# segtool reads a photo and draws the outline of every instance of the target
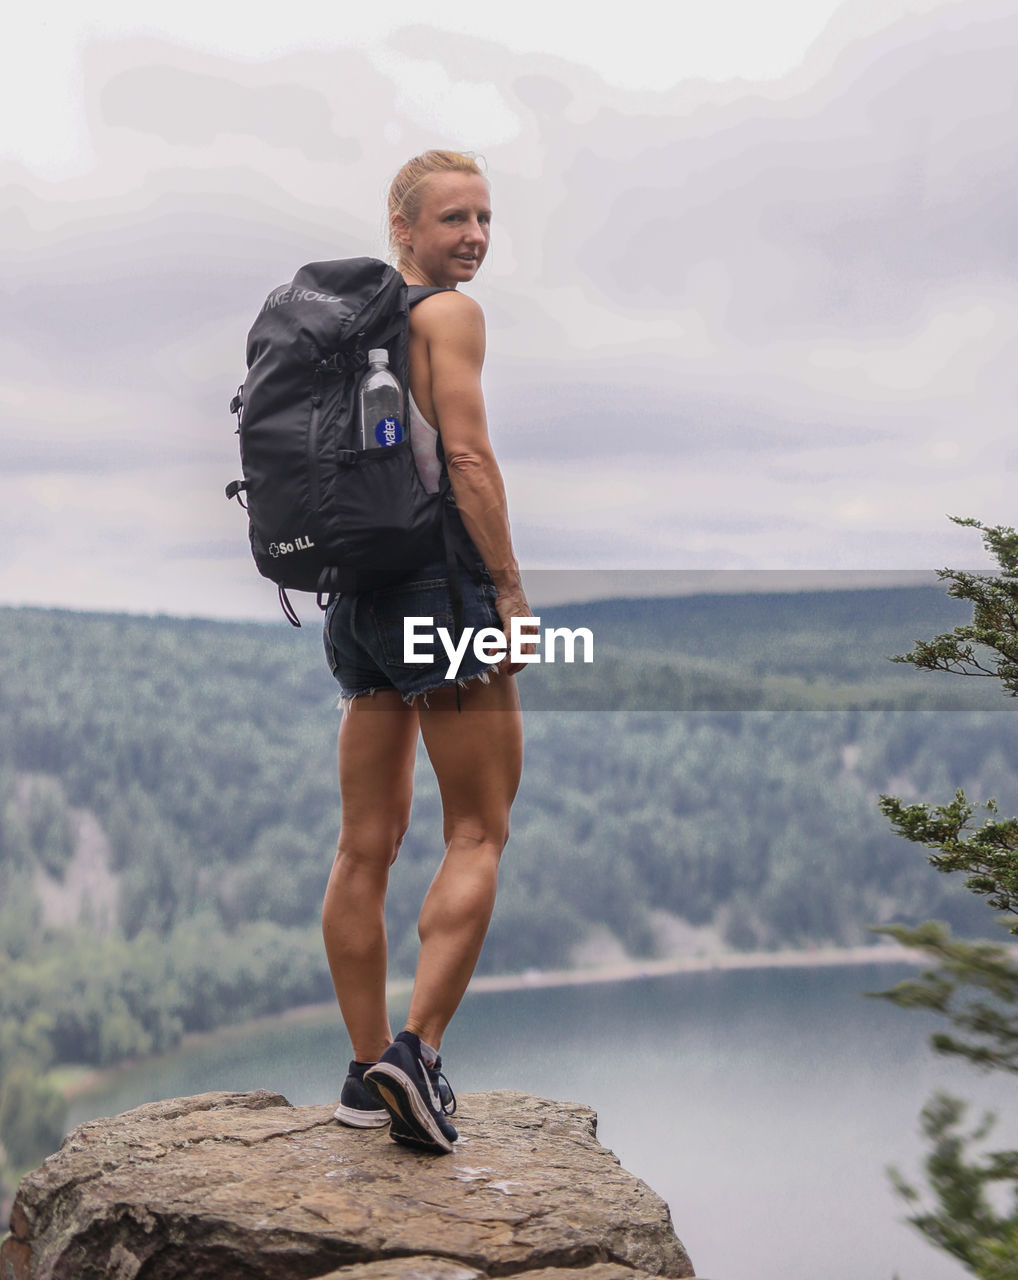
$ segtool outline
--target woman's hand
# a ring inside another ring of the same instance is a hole
[[[506,640],[507,650],[511,643],[512,630],[511,626],[513,618],[529,620],[529,625],[525,625],[521,628],[523,641],[519,647],[521,652],[526,655],[538,655],[539,629],[533,619],[532,613],[521,586],[498,593],[495,604]],[[500,673],[514,675],[529,665],[525,662],[512,662],[507,651],[507,655],[499,665],[498,669]],[[529,636],[533,636],[533,640],[525,640]]]

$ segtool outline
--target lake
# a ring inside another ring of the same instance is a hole
[[[915,1182],[923,1147],[917,1131],[920,1107],[936,1088],[946,1088],[1007,1115],[1013,1111],[1014,1083],[935,1056],[925,1044],[933,1019],[863,997],[916,972],[908,965],[876,964],[807,969],[718,970],[593,985],[468,994],[441,1050],[456,1092],[513,1087],[551,1098],[586,1102],[599,1112],[599,1139],[668,1201],[676,1228],[700,1275],[715,1280],[943,1280],[961,1280],[967,1273],[902,1222],[903,1208],[884,1171],[893,1162]],[[275,1089],[297,1105],[333,1101],[345,1074],[349,1048],[337,1017],[227,1031],[125,1070],[71,1104],[69,1125],[160,1098],[213,1090]],[[991,1146],[1016,1145],[1018,1129],[1010,1116]]]

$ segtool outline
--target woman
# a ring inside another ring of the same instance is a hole
[[[522,725],[514,676],[522,664],[486,664],[468,653],[455,681],[447,681],[444,655],[431,669],[398,664],[403,618],[451,612],[445,564],[428,567],[389,589],[339,597],[326,616],[326,648],[346,705],[338,737],[343,826],[323,906],[323,934],[336,993],[354,1052],[336,1118],[361,1128],[390,1123],[394,1140],[438,1153],[451,1151],[457,1133],[448,1118],[456,1103],[441,1073],[441,1038],[467,987],[483,943],[494,904],[499,863],[522,767]],[[482,309],[457,289],[472,280],[488,251],[491,214],[489,186],[473,159],[453,152],[431,151],[406,163],[394,179],[389,196],[390,243],[407,284],[442,287],[410,310],[410,428],[419,472],[426,487],[437,490],[439,469],[435,444],[439,434],[459,515],[483,563],[480,582],[462,575],[463,626],[500,625],[508,636],[511,618],[530,615],[511,541],[504,485],[488,437],[481,386],[485,333]],[[445,854],[423,903],[418,922],[420,951],[406,1028],[393,1040],[385,1004],[387,956],[384,905],[388,876],[409,821],[418,733],[437,775],[443,809]]]

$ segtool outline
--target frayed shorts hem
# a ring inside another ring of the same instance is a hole
[[[424,701],[425,708],[429,706],[428,697],[439,689],[448,688],[465,689],[475,683],[489,684],[493,675],[497,673],[497,664],[490,667],[471,676],[454,680],[444,680],[421,690],[401,694],[402,700],[407,706],[414,706],[419,698]],[[392,685],[381,685],[349,694],[340,693],[335,706],[341,712],[348,710],[354,702],[363,697],[369,697],[379,692],[391,691],[398,692]]]

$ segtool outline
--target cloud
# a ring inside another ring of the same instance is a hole
[[[156,64],[133,66],[111,77],[101,90],[99,100],[104,123],[111,128],[121,127],[156,135],[172,145],[201,146],[214,143],[219,136],[249,137],[268,147],[296,149],[312,161],[334,164],[352,164],[360,158],[362,146],[355,138],[342,136],[334,127],[334,115],[328,98],[319,90],[300,84],[243,84],[213,72]]]
[[[220,496],[239,465],[226,403],[243,374],[244,336],[265,295],[306,260],[384,251],[383,202],[388,179],[405,157],[436,143],[485,149],[495,197],[494,249],[473,291],[486,308],[490,351],[486,382],[493,436],[505,465],[520,552],[539,564],[726,567],[914,567],[942,563],[971,540],[944,520],[947,510],[1007,523],[1018,453],[1013,446],[1011,353],[1018,331],[1011,209],[1018,153],[1013,81],[1018,15],[1002,0],[969,0],[914,12],[859,35],[863,7],[847,5],[795,70],[773,81],[689,82],[658,92],[623,90],[563,58],[520,54],[491,41],[418,27],[392,35],[385,49],[319,49],[252,61],[137,37],[93,42],[84,58],[84,121],[95,163],[70,177],[48,180],[12,161],[1,170],[0,261],[9,303],[0,336],[1,534],[18,553],[0,569],[0,599],[224,612],[252,607],[257,591],[230,589],[230,576],[250,580],[243,516]]]
[[[668,117],[668,112],[638,120],[643,145],[611,146],[613,133],[636,140],[631,120],[616,114],[599,128],[609,144],[577,150],[566,176],[572,190],[611,192],[575,257],[587,276],[619,303],[682,307],[697,299],[695,271],[703,263],[724,262],[731,286],[723,298],[724,324],[730,336],[751,343],[766,335],[815,332],[818,325],[886,331],[906,323],[933,287],[1010,275],[1014,259],[1009,210],[1018,175],[1018,113],[1014,109],[1013,68],[1018,36],[1018,12],[996,3],[969,5],[966,25],[945,24],[941,12],[902,20],[878,36],[847,48],[830,75],[802,94],[752,93],[734,102]],[[547,247],[560,250],[578,229],[560,218]]]

